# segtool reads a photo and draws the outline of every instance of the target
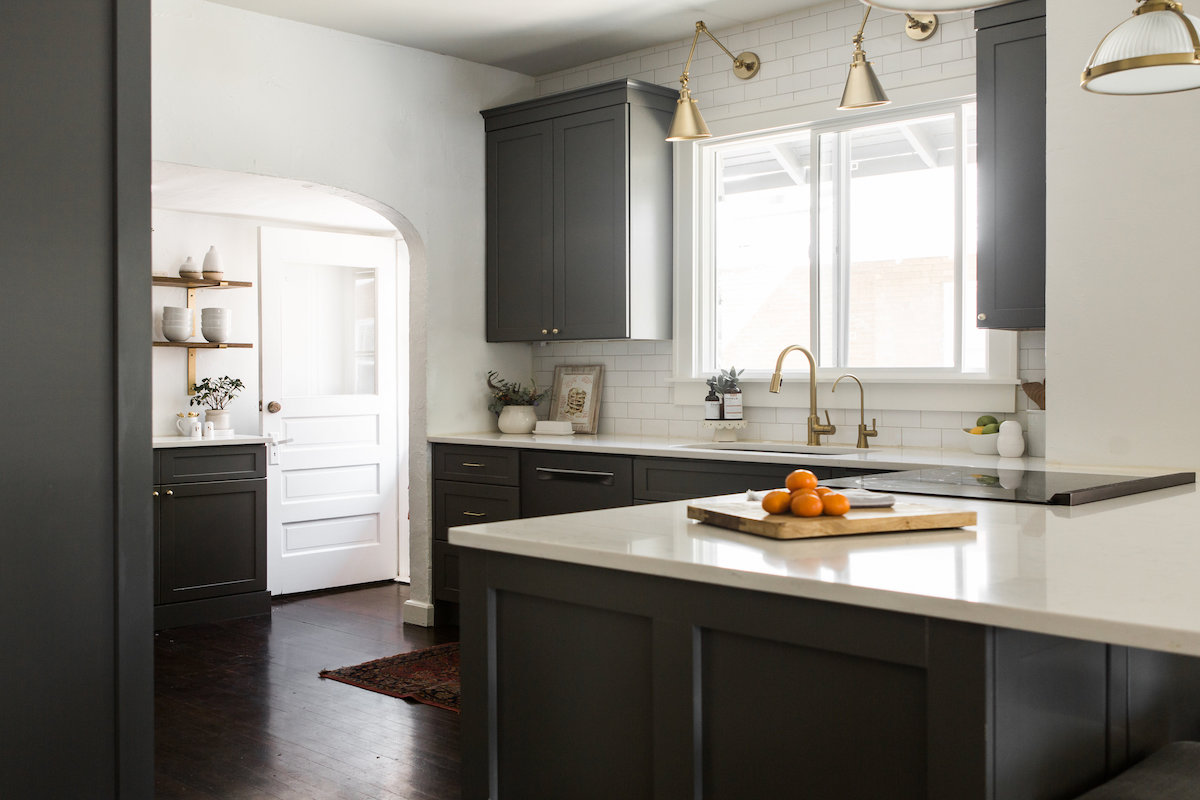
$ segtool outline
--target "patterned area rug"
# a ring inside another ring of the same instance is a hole
[[[359,665],[320,671],[320,678],[333,680],[398,698],[411,700],[458,712],[460,708],[459,644],[455,642],[366,662]]]

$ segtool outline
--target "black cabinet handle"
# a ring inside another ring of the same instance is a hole
[[[536,467],[537,476],[539,480],[554,480],[560,478],[592,480],[608,484],[614,480],[614,473],[610,472],[540,467]]]

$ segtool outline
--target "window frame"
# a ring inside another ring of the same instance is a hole
[[[797,131],[808,131],[813,143],[812,158],[819,165],[821,134],[836,133],[908,119],[951,113],[960,121],[964,105],[975,101],[971,96],[759,130],[745,131],[677,145],[675,155],[676,174],[674,383],[681,402],[699,390],[712,370],[704,366],[704,345],[714,343],[714,321],[706,311],[712,307],[715,273],[712,263],[714,246],[710,216],[716,176],[713,166],[718,152],[745,144],[794,137]],[[960,298],[957,307],[956,367],[854,369],[869,386],[868,406],[877,409],[948,410],[994,409],[1000,411],[1014,407],[1018,365],[1017,334],[1010,331],[986,330],[987,370],[981,373],[961,372],[963,231],[961,224],[956,234],[955,269]],[[765,392],[770,370],[748,370],[743,378],[748,404],[766,406],[794,406],[800,404],[794,393],[790,398]],[[964,204],[962,171],[965,155],[960,124],[956,126],[959,157],[956,203],[961,210]],[[823,394],[822,407],[857,408],[859,399],[846,394]],[[802,358],[785,362],[784,380],[809,379]],[[818,384],[831,384],[846,368],[821,366],[817,372]],[[813,214],[809,257],[816,263],[818,217]],[[817,208],[820,180],[812,181],[812,208]],[[812,270],[814,289],[818,270]],[[814,329],[821,323],[813,318]],[[780,341],[780,349],[790,343]]]

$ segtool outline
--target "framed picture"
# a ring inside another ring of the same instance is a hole
[[[556,421],[569,421],[575,433],[595,434],[597,431],[603,379],[604,365],[560,365],[555,367],[549,419]]]

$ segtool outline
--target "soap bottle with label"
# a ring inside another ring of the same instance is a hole
[[[743,420],[742,392],[739,383],[740,372],[732,367],[728,370],[722,370],[718,383],[721,389],[723,420]]]
[[[708,393],[704,400],[705,410],[705,420],[720,420],[722,417],[722,407],[721,398],[717,392],[717,380],[714,376],[707,379]]]

